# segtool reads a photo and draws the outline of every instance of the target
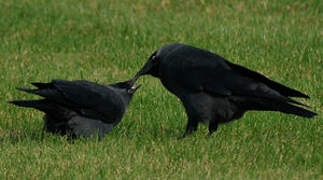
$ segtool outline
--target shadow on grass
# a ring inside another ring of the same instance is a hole
[[[140,125],[134,122],[127,122],[129,123],[124,123],[120,124],[113,129],[110,135],[111,136],[119,137],[123,137],[134,140],[136,139],[146,141],[146,140],[155,141],[160,141],[179,138],[184,132],[179,126],[175,127],[173,127],[168,125],[164,125],[158,126],[160,125],[142,124]]]
[[[139,126],[134,123],[128,123],[121,126],[115,127],[112,132],[106,135],[101,141],[107,141],[107,139],[113,138],[117,139],[121,138],[125,138],[131,140],[146,142],[151,141],[158,142],[162,141],[177,140],[193,139],[202,135],[200,133],[196,132],[184,138],[181,138],[184,132],[183,128],[179,126],[173,127],[168,125],[158,126]],[[32,129],[16,128],[11,129],[0,129],[0,145],[5,143],[9,144],[13,144],[33,142],[41,143],[50,142],[67,142],[73,144],[77,141],[78,142],[96,141],[100,141],[97,136],[89,138],[77,138],[73,139],[66,135],[63,136],[44,131],[41,129]],[[207,134],[202,133],[207,138],[208,138]]]
[[[73,141],[69,138],[66,136],[61,136],[54,134],[46,132],[42,130],[27,131],[24,129],[14,129],[10,130],[4,130],[0,131],[0,144],[7,143],[12,144],[16,144],[26,142],[40,142],[38,143],[44,142],[50,138],[51,139],[57,141],[67,141],[71,143],[73,143]]]

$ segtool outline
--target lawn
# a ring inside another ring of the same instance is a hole
[[[323,117],[323,61],[323,0],[260,0],[233,1],[185,0],[174,1],[140,0],[135,2],[131,0],[63,0],[59,1],[49,0],[2,0],[0,7],[0,179],[323,179]],[[260,72],[274,80],[306,93],[312,98],[302,101],[312,106],[319,115],[312,119],[308,119],[274,112],[248,112],[242,119],[220,126],[218,131],[211,137],[207,136],[207,126],[201,125],[196,133],[181,140],[177,139],[184,133],[187,119],[184,109],[178,99],[167,91],[156,78],[146,76],[138,81],[144,85],[135,95],[121,123],[101,141],[81,139],[71,143],[64,137],[42,132],[42,113],[36,110],[20,108],[7,104],[8,100],[38,98],[15,90],[15,87],[31,87],[30,82],[37,81],[46,82],[56,78],[72,80],[83,79],[107,84],[129,79],[140,69],[152,52],[164,45],[173,42],[179,42],[210,50],[234,62]]]

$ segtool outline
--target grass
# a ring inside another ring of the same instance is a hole
[[[323,68],[322,64],[323,44],[322,34],[323,24],[323,3],[319,0],[278,0],[214,1],[202,0],[198,1],[142,0],[134,2],[130,0],[119,1],[89,0],[54,1],[50,0],[14,0],[0,2],[0,175],[0,179],[319,179],[323,179],[322,130],[323,97],[322,84]],[[29,83],[35,81],[45,82],[57,78],[73,80],[83,79],[104,83],[110,83],[130,79],[145,62],[152,52],[165,44],[173,42],[180,42],[207,49],[223,56],[231,61],[261,72],[272,79],[309,94],[312,98],[306,101],[319,115],[312,120],[273,112],[249,112],[240,120],[221,126],[212,138],[207,137],[207,128],[201,125],[197,133],[182,140],[177,139],[184,131],[186,123],[186,115],[178,99],[164,89],[158,80],[151,77],[144,77],[139,82],[145,84],[135,95],[122,122],[102,141],[80,139],[71,145],[65,138],[46,133],[42,138],[42,113],[35,110],[18,108],[7,104],[7,100],[37,98],[17,91],[14,87],[21,86],[30,87]]]

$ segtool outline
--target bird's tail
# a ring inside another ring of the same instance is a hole
[[[310,107],[307,105],[294,100],[290,99],[283,101],[272,100],[272,99],[268,100],[261,98],[250,98],[240,97],[234,100],[241,108],[248,110],[273,111],[277,111],[289,114],[293,114],[299,116],[309,118],[311,118],[317,115],[317,113],[311,111],[298,106],[297,105],[303,106],[306,107]]]
[[[45,112],[51,109],[52,109],[49,105],[47,101],[45,100],[17,100],[13,101],[9,101],[9,103],[19,106],[24,107],[30,108],[34,108],[39,110]]]
[[[317,115],[317,113],[307,110],[303,108],[286,103],[282,104],[278,104],[277,106],[277,110],[284,113],[297,115],[300,116],[308,118],[311,118]]]
[[[67,108],[55,103],[49,101],[45,99],[40,99],[42,100],[21,100],[9,101],[9,103],[19,106],[24,107],[37,109],[56,119],[66,119],[66,120],[75,115],[75,112]]]

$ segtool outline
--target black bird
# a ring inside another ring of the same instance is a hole
[[[134,86],[130,81],[120,82],[115,84],[105,85],[101,85],[96,83],[83,80],[70,81],[64,80],[54,80],[49,83],[40,83],[38,82],[32,83],[37,89],[16,88],[19,90],[38,95],[44,97],[44,99],[36,100],[19,100],[9,102],[18,106],[34,108],[39,110],[45,112],[44,121],[44,129],[49,132],[64,135],[74,138],[82,136],[83,137],[92,137],[97,134],[100,139],[112,130],[112,128],[120,122],[133,95],[140,85]]]
[[[198,122],[209,123],[209,135],[217,130],[219,123],[225,123],[242,117],[246,111],[250,110],[271,111],[276,111],[311,118],[317,114],[297,106],[296,105],[310,107],[292,99],[289,97],[296,97],[309,98],[309,96],[273,81],[258,73],[236,64],[232,63],[220,56],[205,50],[187,45],[175,43],[167,45],[154,52],[143,67],[132,80],[132,84],[142,75],[149,74],[160,79],[163,85],[180,99],[184,106],[188,117],[188,122],[186,130],[183,137],[197,130]]]

